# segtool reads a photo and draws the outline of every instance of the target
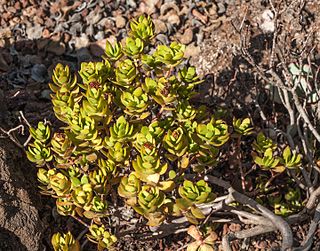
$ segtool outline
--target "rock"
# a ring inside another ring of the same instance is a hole
[[[114,23],[110,18],[104,17],[106,18],[102,18],[97,25],[98,27],[103,29],[104,31],[105,27],[107,29],[111,28],[114,24]]]
[[[270,10],[268,9],[264,11],[261,16],[262,17],[262,21],[260,25],[259,26],[262,30],[263,32],[267,33],[271,33],[275,31],[275,26],[274,13]]]
[[[61,42],[54,41],[50,41],[49,46],[48,44],[47,51],[50,52],[51,52],[57,55],[61,55],[65,53],[66,47],[65,49],[65,44]]]
[[[40,39],[36,41],[36,43],[38,50],[42,50],[49,44],[50,40],[48,39]]]
[[[12,143],[1,139],[0,144],[0,206],[0,250],[25,250],[30,251],[45,250],[41,243],[42,235],[44,231],[44,225],[40,218],[38,211],[36,207],[39,202],[39,198],[36,189],[36,185],[35,172],[30,172],[31,166],[24,161],[25,155],[18,151],[16,147],[12,146]]]
[[[31,72],[31,78],[36,81],[41,83],[46,81],[48,77],[47,69],[45,65],[41,64],[36,64],[32,67]]]
[[[167,27],[165,23],[166,22],[161,21],[163,20],[155,19],[154,21],[155,29],[155,33],[157,34],[162,33],[166,33],[167,31]]]
[[[167,21],[171,24],[173,25],[177,25],[177,27],[180,23],[180,18],[178,14],[175,13],[177,12],[171,11],[166,15],[167,17]]]
[[[42,37],[45,38],[49,38],[50,36],[50,32],[46,27],[42,32]]]
[[[217,7],[214,3],[209,9],[208,13],[209,12],[210,19],[216,19],[218,17],[217,14]]]
[[[218,11],[217,11],[220,15],[225,13],[226,12],[226,8],[224,4],[225,3],[219,2],[217,4]]]
[[[144,1],[140,3],[139,7],[139,11],[142,13],[146,13],[146,14],[150,15],[156,12],[157,8],[161,3],[161,1],[159,0],[144,0]]]
[[[84,48],[88,46],[89,44],[89,39],[87,35],[86,34],[82,34],[81,37],[76,37],[75,40],[75,45],[76,49]]]
[[[69,31],[71,34],[75,36],[82,31],[82,24],[79,22],[73,24],[72,25]]]
[[[231,225],[230,223],[229,229],[233,232],[237,232],[241,230],[241,228],[240,224],[232,223]]]
[[[100,40],[96,42],[90,44],[90,48],[89,48],[92,55],[95,56],[99,57],[100,56],[104,54],[104,52],[106,44],[107,39],[102,39],[104,40]]]
[[[52,91],[50,89],[46,89],[42,91],[40,95],[40,98],[43,99],[47,100],[51,100],[50,94],[52,94]]]
[[[42,27],[38,24],[35,25],[30,27],[27,27],[26,31],[28,38],[29,39],[33,40],[34,39],[38,39],[42,37],[42,35],[43,27]]]
[[[94,36],[95,32],[94,28],[92,24],[91,24],[86,28],[85,33],[86,35],[90,37]]]
[[[184,54],[186,58],[191,57],[193,57],[200,54],[201,51],[199,46],[195,46],[195,45],[196,44],[192,43],[187,46]]]
[[[163,44],[167,44],[166,45],[170,44],[170,42],[167,35],[163,34],[159,34],[154,38],[157,38],[155,39],[159,41]]]
[[[119,15],[120,16],[116,16],[115,20],[116,24],[116,27],[120,29],[125,27],[126,23],[126,19],[123,17]]]
[[[94,39],[96,39],[98,41],[103,40],[105,37],[105,32],[101,31],[100,31],[94,35]]]
[[[187,28],[181,37],[180,40],[181,43],[186,45],[192,42],[193,40],[193,29],[191,28]]]
[[[64,33],[63,36],[63,41],[66,45],[71,39],[71,35],[68,33]]]
[[[126,1],[127,5],[130,5],[128,6],[134,9],[138,8],[137,7],[136,1],[132,0],[128,0]]]
[[[200,20],[202,23],[206,24],[208,20],[208,17],[205,15],[204,15],[197,10],[198,9],[193,9],[192,12],[193,16]]]

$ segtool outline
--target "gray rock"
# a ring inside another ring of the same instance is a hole
[[[52,94],[52,91],[50,89],[46,89],[42,91],[40,96],[41,98],[42,99],[51,100],[50,94]]]
[[[36,81],[41,83],[46,81],[48,77],[48,75],[47,68],[42,64],[37,64],[33,66],[31,70],[31,78]]]
[[[99,31],[95,36],[94,34],[94,39],[98,41],[104,39],[105,37],[105,32],[101,31]]]
[[[69,30],[70,34],[74,35],[75,36],[78,34],[76,33],[81,33],[82,29],[82,24],[80,23],[76,23],[72,24],[72,25]]]
[[[227,11],[226,10],[224,3],[220,2],[218,4],[217,2],[218,12],[217,10],[218,14],[223,14]]]

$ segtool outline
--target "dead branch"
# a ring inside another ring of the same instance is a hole
[[[22,129],[22,130],[24,129],[23,125],[20,125],[7,131],[1,127],[0,126],[0,131],[5,134],[6,134],[9,139],[17,146],[18,146],[18,147],[23,149],[24,148],[18,140],[13,133],[13,132],[19,130],[17,129]]]
[[[209,182],[223,187],[229,191],[229,192],[236,201],[240,203],[248,206],[252,208],[261,213],[264,217],[268,218],[281,233],[283,238],[282,243],[282,250],[286,250],[292,248],[293,242],[293,238],[292,231],[288,223],[282,218],[276,215],[269,210],[252,199],[243,194],[240,193],[233,189],[229,183],[215,177],[213,176],[207,175],[203,178]]]
[[[319,200],[320,194],[320,185],[312,194],[311,192],[309,199],[306,204],[305,207],[306,210],[309,211],[313,210]]]

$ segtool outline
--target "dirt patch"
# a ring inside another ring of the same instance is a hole
[[[39,215],[38,208],[40,207],[39,202],[39,195],[37,194],[34,177],[35,177],[30,165],[25,162],[21,152],[7,140],[1,140],[0,143],[0,225],[0,250],[23,250],[34,251],[43,249],[41,242],[44,229],[44,225]]]

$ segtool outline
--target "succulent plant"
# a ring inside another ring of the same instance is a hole
[[[168,80],[164,78],[160,78],[156,83],[156,89],[155,87],[154,92],[151,93],[153,100],[163,107],[170,105],[175,102],[177,98],[177,94],[175,89],[173,88]],[[152,87],[148,86],[149,89]],[[149,83],[150,85],[150,80]]]
[[[118,188],[118,192],[120,196],[125,198],[127,199],[126,201],[128,205],[133,206],[137,203],[137,199],[136,198],[141,188],[141,183],[134,172],[131,172],[129,176],[125,176],[121,178],[121,180],[120,184]]]
[[[164,193],[159,190],[159,188],[149,185],[143,185],[138,195],[138,205],[133,208],[139,213],[143,215],[147,213],[152,213],[154,212],[161,207],[164,201],[165,197]]]
[[[161,210],[162,205],[166,202],[164,193],[157,187],[149,185],[144,185],[138,194],[137,205],[133,206],[136,212],[146,217],[149,221],[148,220],[148,225],[152,226],[156,226],[162,223],[162,222],[165,218]]]
[[[157,48],[154,54],[153,55],[155,59],[155,63],[162,63],[170,67],[173,67],[179,64],[184,56],[185,46],[180,44],[176,42],[173,42],[169,45],[171,46],[159,45]]]
[[[138,73],[133,61],[129,59],[126,59],[120,63],[119,64],[115,72],[116,74],[116,84],[123,87],[129,87],[130,85],[136,77]]]
[[[198,219],[204,219],[205,217],[202,211],[198,208],[198,204],[206,203],[211,201],[215,198],[215,194],[211,190],[207,183],[203,180],[197,181],[199,182],[194,183],[188,180],[185,180],[178,190],[179,194],[182,198],[176,199],[176,205],[177,209],[181,211],[189,221],[194,224],[199,224]]]
[[[184,122],[192,120],[196,117],[197,113],[195,108],[191,106],[187,100],[182,100],[182,101],[178,103],[176,112],[177,120],[181,122]]]
[[[284,149],[283,154],[283,161],[282,161],[285,167],[290,168],[288,169],[293,169],[297,167],[301,164],[301,156],[294,151],[291,151],[290,147],[288,146]]]
[[[271,194],[267,195],[268,203],[273,206],[275,214],[280,215],[284,217],[286,217],[301,210],[302,204],[301,197],[301,193],[299,188],[290,188],[290,187],[286,190],[285,190],[283,194],[279,194],[275,196]]]
[[[252,134],[253,130],[253,127],[251,127],[251,122],[249,118],[246,118],[242,120],[240,119],[235,119],[234,117],[233,122],[233,127],[236,134],[241,135],[248,135]]]
[[[55,191],[58,196],[67,194],[68,193],[69,193],[71,187],[71,183],[69,179],[64,174],[60,173],[55,173],[57,174],[50,175],[49,178],[49,183],[51,188]]]
[[[109,189],[109,175],[106,169],[102,168],[98,168],[89,174],[90,183],[93,185],[93,189],[99,193],[106,193]]]
[[[85,84],[84,87],[89,84],[93,82],[97,82],[101,84],[103,84],[106,80],[107,79],[110,72],[110,65],[108,61],[103,61],[105,62],[85,62],[81,63],[81,68],[79,72],[84,84]]]
[[[93,198],[93,192],[92,185],[90,184],[85,184],[81,186],[74,189],[72,193],[72,197],[74,201],[74,204],[79,207],[84,209],[85,210],[90,210],[92,206],[91,202]]]
[[[46,162],[50,162],[53,158],[50,148],[49,148],[44,145],[39,141],[35,140],[33,144],[28,147],[28,151],[26,152],[27,156],[27,157],[30,161],[35,163],[39,166],[43,166]]]
[[[117,119],[117,121],[110,128],[110,137],[105,139],[106,143],[108,146],[112,146],[113,145],[115,141],[122,142],[124,142],[130,140],[135,136],[136,132],[134,125],[130,124],[125,118],[126,117],[122,116]]]
[[[30,128],[30,133],[34,139],[39,141],[40,142],[44,144],[49,140],[50,136],[50,127],[48,125],[44,125],[44,123],[39,121],[38,126],[35,130],[35,128]]]
[[[68,66],[58,64],[54,70],[50,87],[53,92],[51,96],[55,116],[64,124],[59,129],[40,122],[37,127],[29,130],[33,139],[28,146],[27,158],[39,166],[37,174],[40,185],[41,193],[54,197],[58,213],[65,216],[71,216],[77,219],[83,218],[84,225],[89,227],[88,239],[98,244],[98,249],[110,248],[117,239],[106,228],[104,218],[116,211],[123,202],[148,220],[148,226],[158,226],[164,221],[184,214],[192,223],[205,218],[198,205],[210,202],[215,196],[208,184],[202,180],[192,182],[184,179],[187,173],[201,178],[217,161],[220,147],[229,140],[228,126],[221,117],[215,119],[203,106],[197,107],[190,102],[195,93],[194,87],[202,82],[194,67],[184,64],[184,45],[174,42],[169,45],[156,44],[151,40],[155,36],[153,23],[149,17],[142,16],[130,22],[131,31],[123,44],[106,42],[106,49],[101,61],[95,62],[82,62],[78,77]]]
[[[261,154],[263,154],[268,148],[272,148],[270,149],[274,150],[278,147],[277,146],[271,139],[267,137],[261,132],[259,132],[257,136],[257,139],[254,141],[253,146],[254,150]]]
[[[189,243],[187,247],[187,251],[214,251],[214,244],[215,242],[218,238],[217,234],[213,231],[211,231],[204,236],[203,235],[201,231],[194,225],[193,225],[188,228],[188,233],[195,241],[191,243]]]
[[[275,157],[272,149],[270,148],[269,148],[264,152],[263,157],[253,154],[253,158],[254,162],[262,168],[268,170],[270,169],[277,170],[276,168],[278,165],[280,161],[280,159],[279,157]],[[280,170],[283,171],[283,169]]]
[[[121,96],[121,102],[125,107],[126,108],[125,112],[130,115],[138,115],[142,120],[150,114],[149,112],[142,114],[141,113],[145,111],[148,107],[148,95],[144,93],[141,87],[137,88],[131,92],[124,91]]]
[[[163,140],[165,149],[167,149],[170,153],[179,157],[183,156],[187,151],[189,146],[189,142],[188,137],[185,131],[180,127],[179,127],[174,130],[173,131],[169,129]]]
[[[37,174],[38,179],[42,184],[47,185],[49,184],[49,175],[47,170],[43,168],[39,168]]]
[[[211,189],[208,185],[204,180],[201,180],[195,183],[192,182],[192,181],[186,180],[183,182],[183,186],[180,186],[178,192],[179,190],[179,194],[182,198],[195,204],[199,204],[212,201],[214,198],[214,194],[213,194]]]
[[[70,125],[69,127],[70,131],[69,137],[74,143],[80,147],[86,147],[90,145],[95,145],[96,149],[98,149],[102,148],[102,139],[99,135],[99,131],[97,129],[97,121],[93,118],[86,115],[85,112],[80,111],[79,113],[74,114],[74,116],[68,120]]]
[[[137,20],[133,19],[130,23],[131,32],[130,34],[132,37],[139,38],[144,41],[148,42],[154,35],[154,25],[150,17],[140,16]]]
[[[54,251],[80,251],[80,245],[78,241],[73,236],[70,231],[65,234],[57,233],[56,233],[52,236],[51,241]]]
[[[94,117],[93,118],[98,121],[104,121],[108,123],[111,119],[112,118],[110,110],[109,105],[111,101],[110,96],[106,97],[105,93],[102,89],[98,83],[92,83],[92,81],[86,91],[85,99],[83,100],[82,107],[83,112],[84,116]]]
[[[198,137],[204,142],[200,145],[205,148],[209,148],[210,146],[214,146],[218,147],[226,143],[229,138],[228,127],[226,123],[224,121],[220,120],[215,120],[213,117],[208,124],[203,124],[201,123],[197,125],[196,132],[197,137]]]
[[[117,240],[116,236],[112,235],[111,233],[107,231],[103,225],[101,226],[95,225],[97,224],[92,224],[89,229],[90,233],[90,234],[87,235],[88,239],[92,241],[93,242],[98,244],[98,250],[101,251],[105,249],[106,248],[110,248]]]
[[[161,164],[160,162],[160,158],[151,159],[151,161],[147,159],[143,160],[138,154],[136,161],[133,161],[132,164],[137,176],[139,177],[139,179],[145,182],[151,182],[158,183],[160,176],[161,175],[165,173],[169,165],[165,164]]]
[[[91,210],[95,212],[101,213],[105,211],[107,209],[108,205],[108,204],[105,200],[98,196],[94,196],[91,202],[92,205]]]
[[[69,66],[64,66],[60,63],[58,63],[53,71],[53,73],[52,77],[53,83],[49,84],[50,89],[55,93],[59,91],[60,93],[64,93],[72,91],[76,86],[77,82],[77,79],[75,75],[74,77],[70,74],[70,70]]]
[[[59,163],[63,163],[71,156],[73,148],[72,147],[72,143],[71,141],[65,133],[59,132],[61,133],[54,133],[53,137],[51,139],[51,147],[52,151],[56,154],[54,156],[56,161]]]
[[[123,54],[122,52],[122,48],[121,43],[115,42],[113,46],[107,39],[106,44],[105,53],[106,57],[113,61],[117,61]]]
[[[122,144],[120,142],[116,142],[113,147],[109,149],[107,157],[115,162],[119,162],[123,163],[129,156],[130,149],[128,145]]]
[[[52,97],[52,102],[54,106],[53,109],[57,118],[62,121],[66,123],[68,123],[68,118],[70,117],[75,106],[81,99],[82,98],[79,94],[79,87],[77,87],[69,92],[65,92],[65,93],[58,91],[54,95],[50,96]]]
[[[124,53],[129,56],[134,57],[138,56],[139,54],[143,52],[144,47],[144,43],[139,37],[137,38],[133,38],[129,37],[126,39],[126,43],[124,48]]]

